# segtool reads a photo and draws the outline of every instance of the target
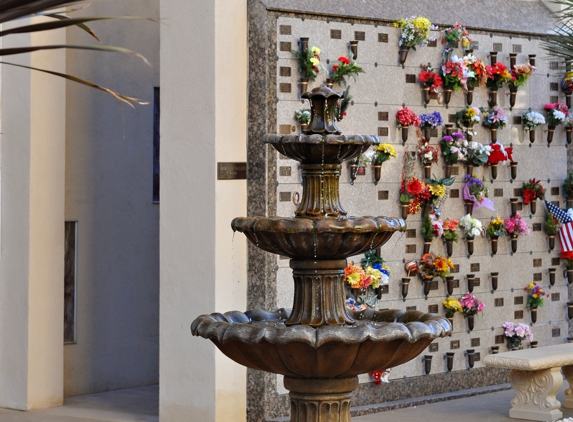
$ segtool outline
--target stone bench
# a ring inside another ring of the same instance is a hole
[[[563,418],[563,413],[559,410],[561,403],[556,399],[556,395],[562,386],[563,380],[561,368],[570,386],[566,391],[566,398],[563,404],[565,408],[573,408],[573,343],[563,344],[508,352],[486,356],[483,360],[484,365],[491,367],[510,369],[510,382],[517,396],[511,401],[512,407],[509,412],[509,417],[540,421],[555,421]]]

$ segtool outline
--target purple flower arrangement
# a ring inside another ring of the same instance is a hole
[[[421,121],[421,126],[436,128],[442,125],[443,125],[443,120],[441,114],[437,111],[432,112],[434,113],[426,114],[422,114],[419,116]]]
[[[492,128],[502,128],[506,126],[508,122],[507,116],[505,115],[505,111],[500,107],[496,106],[489,111],[487,115],[483,120],[482,124],[487,127]]]

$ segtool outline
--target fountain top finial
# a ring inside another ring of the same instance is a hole
[[[337,93],[327,86],[323,84],[313,89],[312,91],[301,94],[301,98],[308,99],[312,102],[313,98],[318,97],[329,98],[335,96],[337,100],[344,97],[344,93]]]
[[[338,93],[323,84],[314,89],[309,93],[304,93],[301,97],[309,100],[311,104],[311,119],[308,127],[304,131],[305,134],[340,134],[341,132],[335,123],[335,113],[338,102],[343,97],[343,93]]]

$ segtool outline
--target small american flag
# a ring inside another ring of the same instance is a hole
[[[545,201],[546,206],[549,212],[561,223],[561,227],[559,231],[559,237],[561,249],[561,259],[573,259],[573,221],[569,214],[565,211],[551,202]]]

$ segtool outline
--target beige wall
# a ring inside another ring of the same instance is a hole
[[[70,82],[67,86],[66,167],[66,188],[65,219],[78,221],[77,344],[65,345],[65,396],[158,383],[159,308],[158,205],[152,203],[152,149],[153,105],[138,106],[134,109],[120,104],[108,95]],[[69,72],[125,94],[153,102],[153,87],[159,85],[159,24],[146,21],[116,21],[89,24],[105,44],[124,46],[143,54],[153,66],[148,66],[134,56],[88,52],[68,52],[67,63]],[[156,0],[123,0],[94,3],[82,13],[86,15],[126,15],[158,18],[160,3]],[[70,28],[67,43],[92,43],[91,38],[78,28]]]
[[[161,0],[161,17],[167,24],[161,26],[162,98],[162,123],[160,257],[161,267],[160,421],[174,422],[194,420],[209,421],[245,421],[246,389],[246,370],[222,355],[208,340],[191,337],[189,326],[199,314],[246,309],[246,247],[244,238],[234,238],[229,224],[233,217],[246,214],[246,181],[216,181],[217,161],[246,161],[247,40],[246,0],[204,0],[191,2],[182,0]]]
[[[51,76],[5,65],[2,70],[2,163],[2,183],[0,289],[0,406],[26,410],[60,405],[63,401],[62,388],[63,375],[62,312],[63,308],[64,196],[65,82]],[[9,61],[31,66],[65,72],[65,55],[63,51],[16,57]],[[5,40],[3,47],[62,43],[66,36],[62,30],[48,33],[11,37]]]

